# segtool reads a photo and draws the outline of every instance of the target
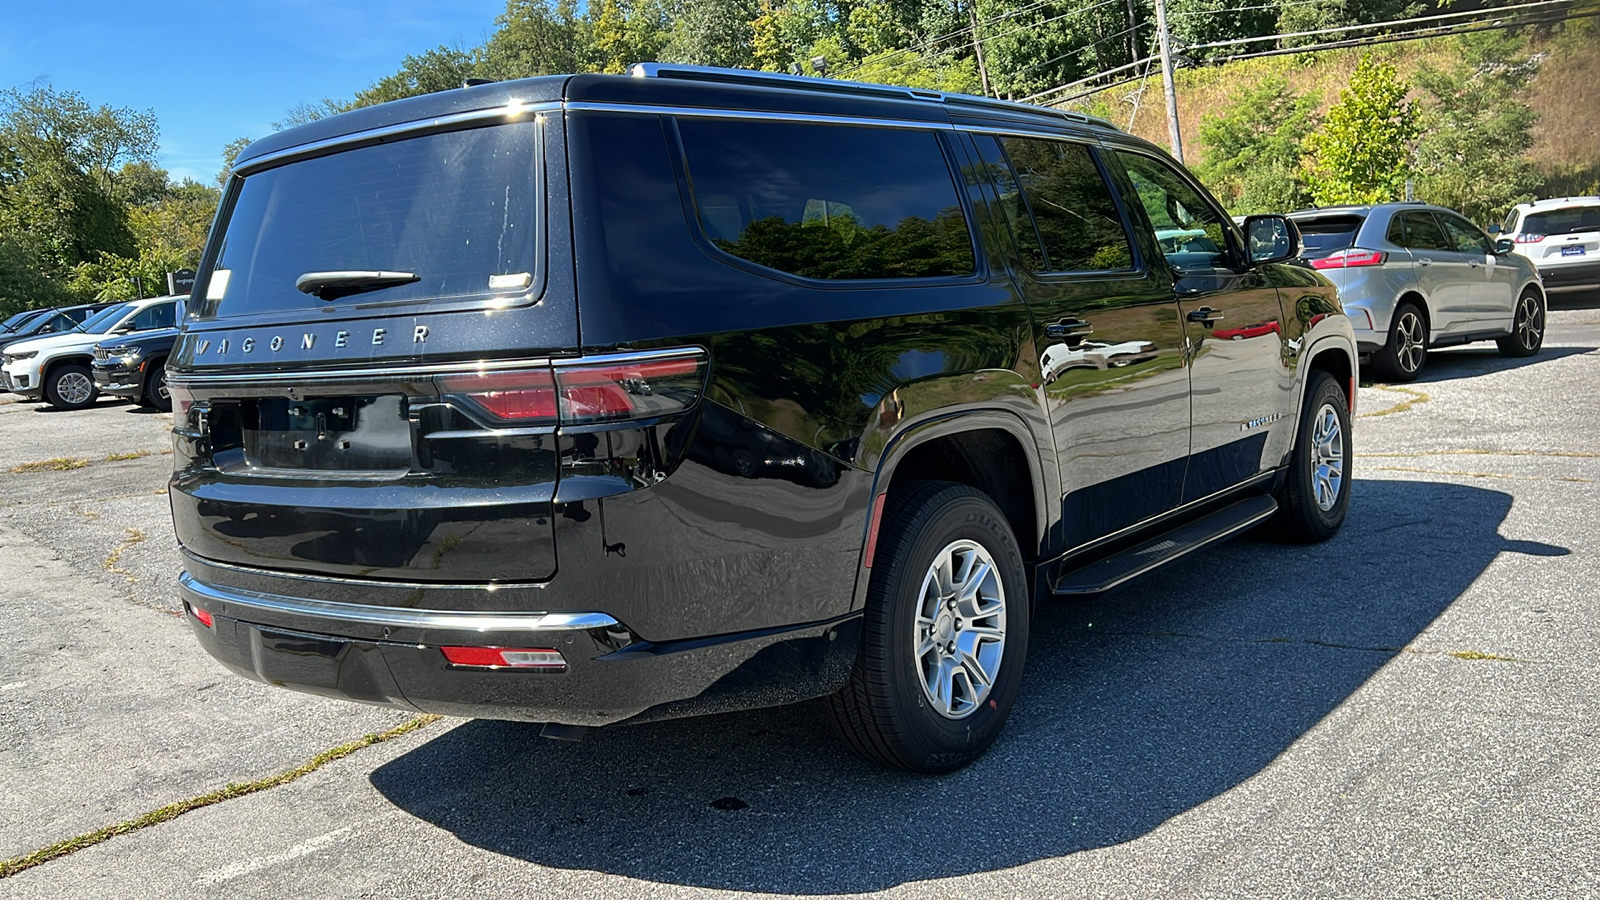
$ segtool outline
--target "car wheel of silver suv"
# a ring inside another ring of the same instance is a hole
[[[1391,322],[1388,338],[1383,348],[1374,354],[1373,361],[1382,376],[1392,381],[1409,382],[1417,378],[1425,364],[1428,352],[1428,328],[1427,321],[1420,309],[1412,302],[1403,302],[1397,306]]]
[[[1497,346],[1502,354],[1509,357],[1527,357],[1535,355],[1541,349],[1545,326],[1545,304],[1538,292],[1530,288],[1523,293],[1518,302],[1511,333],[1505,337],[1497,339]]]

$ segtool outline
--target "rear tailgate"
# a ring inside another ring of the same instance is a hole
[[[547,272],[547,190],[542,153],[561,152],[560,117],[507,114],[476,119],[450,131],[428,130],[318,149],[316,154],[245,160],[231,183],[197,282],[194,306],[168,366],[174,400],[176,461],[171,496],[177,535],[188,552],[213,561],[280,572],[417,583],[504,584],[546,581],[556,570],[551,511],[559,469],[549,358],[577,352],[577,319],[569,276]]]

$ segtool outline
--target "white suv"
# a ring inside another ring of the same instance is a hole
[[[1534,262],[1546,287],[1600,285],[1600,196],[1554,198],[1519,204],[1510,211],[1501,227],[1497,247],[1526,257]]]
[[[0,359],[0,384],[4,389],[31,399],[43,398],[52,405],[64,409],[78,409],[91,405],[99,394],[91,370],[94,345],[108,336],[175,326],[179,297],[169,296],[122,303],[106,308],[68,331],[19,342],[6,347]]]

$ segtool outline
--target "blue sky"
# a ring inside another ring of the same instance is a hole
[[[161,129],[159,162],[177,179],[187,176],[210,184],[220,169],[222,147],[237,137],[260,138],[294,106],[328,97],[342,100],[398,69],[403,57],[444,44],[471,48],[486,40],[506,0],[275,0],[268,2],[205,0],[7,0],[0,15],[0,88],[24,87],[41,77],[60,91],[77,91],[91,104],[154,110]]]

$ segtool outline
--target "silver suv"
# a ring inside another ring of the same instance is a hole
[[[1545,293],[1537,271],[1527,258],[1496,248],[1483,231],[1456,212],[1444,208],[1410,202],[1304,210],[1290,215],[1303,235],[1302,257],[1334,282],[1354,328],[1359,351],[1369,355],[1379,377],[1406,382],[1419,376],[1430,348],[1493,339],[1503,354],[1515,357],[1534,356],[1542,345],[1546,308]]]

